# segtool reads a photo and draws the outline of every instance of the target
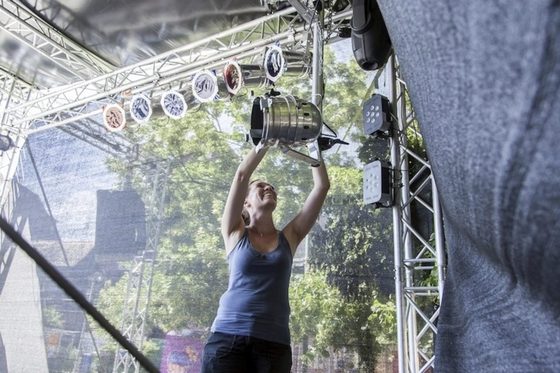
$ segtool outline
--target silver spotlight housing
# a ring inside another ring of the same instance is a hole
[[[250,65],[246,64],[242,65],[235,61],[230,61],[224,66],[223,73],[223,78],[228,92],[231,96],[238,94],[241,89],[245,87],[265,87],[267,83],[267,78],[261,65]]]
[[[308,56],[301,52],[289,51],[284,50],[278,46],[275,45],[267,47],[264,55],[263,66],[265,73],[267,79],[274,83],[282,76],[286,73],[293,75],[298,75],[302,76],[308,73],[310,64]]]
[[[118,132],[125,128],[126,122],[126,114],[124,109],[120,105],[116,104],[109,104],[104,107],[102,116],[104,125],[110,132]]]
[[[192,80],[192,94],[200,103],[210,102],[216,100],[221,100],[229,98],[229,95],[226,83],[222,77],[218,78],[214,72],[207,70],[201,70],[195,74]]]
[[[251,129],[249,134],[252,141],[257,147],[263,144],[273,145],[277,144],[286,154],[315,166],[320,163],[318,157],[314,158],[291,148],[291,146],[298,146],[307,145],[310,151],[318,151],[317,140],[322,132],[323,123],[321,114],[317,106],[311,103],[290,95],[285,96],[275,95],[258,97],[254,99],[251,116]]]

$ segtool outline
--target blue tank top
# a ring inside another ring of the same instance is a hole
[[[219,308],[211,330],[229,334],[250,336],[274,342],[290,345],[289,318],[290,312],[288,292],[292,263],[292,253],[288,242],[281,231],[279,235],[277,248],[270,253],[260,253],[250,243],[247,229],[240,240],[228,256],[229,268],[229,284],[227,290],[220,299]]]

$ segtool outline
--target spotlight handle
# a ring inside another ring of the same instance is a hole
[[[309,163],[312,167],[316,167],[320,165],[320,161],[305,154],[295,150],[285,145],[280,144],[279,147],[283,153],[293,158]]]
[[[322,151],[328,150],[337,144],[349,145],[349,143],[344,141],[337,138],[336,138],[319,137],[318,139],[319,149]]]
[[[322,151],[328,150],[337,144],[349,145],[350,144],[346,142],[337,138],[337,134],[327,123],[323,122],[323,126],[328,129],[328,131],[333,135],[324,135],[320,136],[317,140],[319,148]]]

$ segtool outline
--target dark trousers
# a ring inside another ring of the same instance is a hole
[[[233,335],[216,332],[211,334],[204,348],[202,367],[202,373],[289,373],[292,365],[291,346],[246,336]]]

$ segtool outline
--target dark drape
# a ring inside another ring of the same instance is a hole
[[[436,343],[436,371],[441,372],[560,372],[560,156],[560,2],[548,0],[520,1],[449,1],[415,0],[398,1],[380,0],[380,5],[419,119],[443,206],[449,262]]]

